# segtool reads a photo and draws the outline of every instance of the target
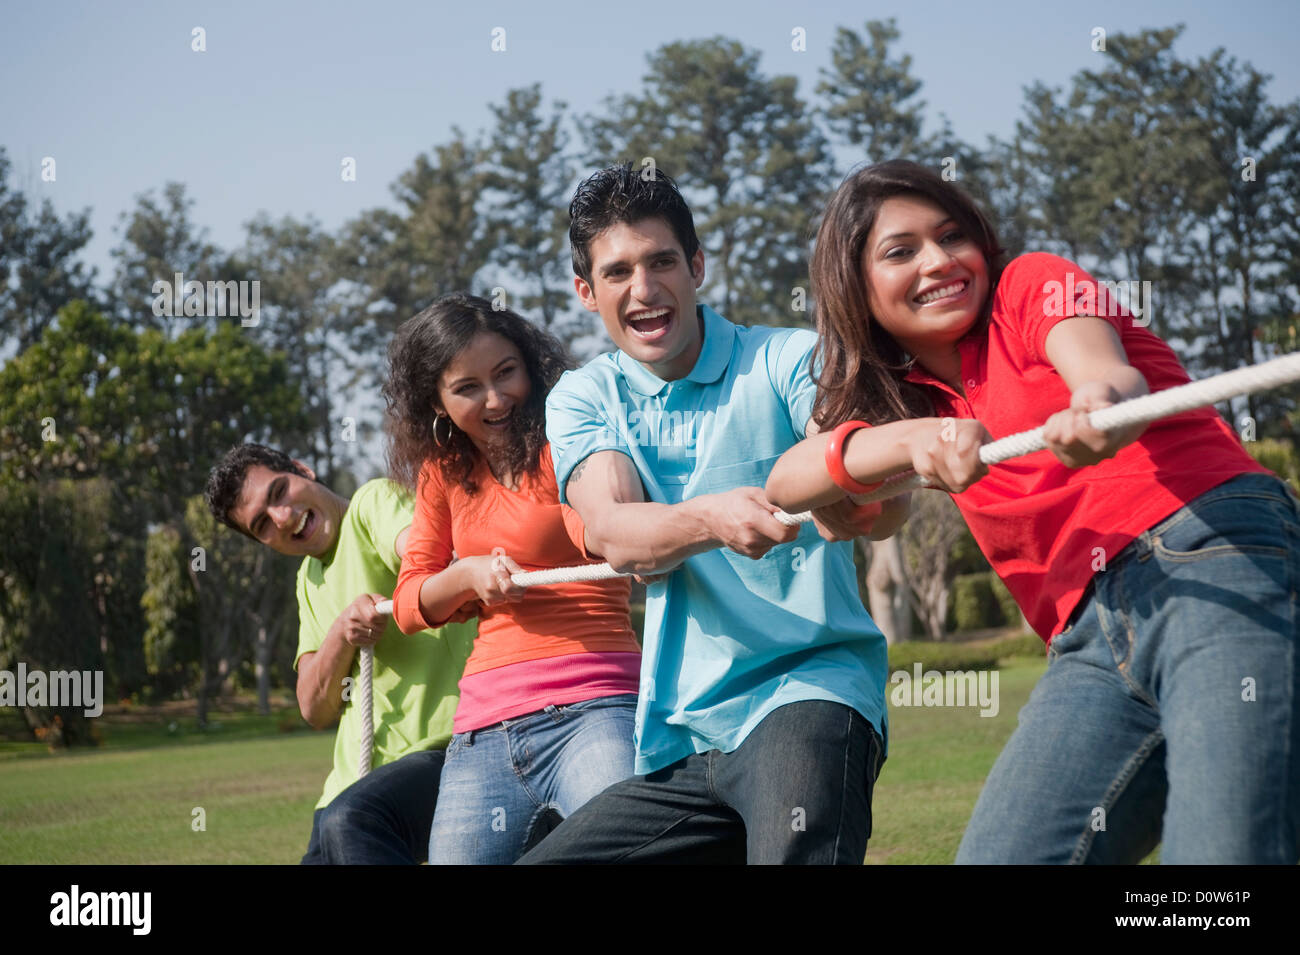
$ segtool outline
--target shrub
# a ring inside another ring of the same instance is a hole
[[[995,596],[991,580],[996,576],[990,571],[960,575],[955,578],[953,590],[953,626],[956,631],[975,630],[1002,625],[1003,621],[999,603]]]
[[[889,672],[902,669],[910,671],[916,663],[920,663],[923,670],[984,670],[994,668],[1000,660],[1015,657],[1042,658],[1045,654],[1044,642],[1034,634],[1007,637],[985,645],[978,645],[925,642],[902,642],[889,647]]]
[[[993,596],[1000,610],[1003,624],[1010,626],[1021,625],[1022,621],[1021,609],[1002,580],[994,573],[990,572],[989,576]]]

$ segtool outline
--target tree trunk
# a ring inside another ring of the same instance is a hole
[[[910,638],[911,623],[910,608],[907,598],[907,585],[900,539],[897,535],[882,541],[868,541],[864,538],[858,539],[869,560],[866,578],[871,616],[886,638],[887,644],[892,645]]]
[[[270,681],[270,664],[272,645],[266,624],[264,623],[257,629],[257,640],[255,654],[255,671],[257,684],[258,706],[258,712],[262,715],[270,715],[269,695]]]

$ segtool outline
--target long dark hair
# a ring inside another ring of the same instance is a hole
[[[389,476],[396,482],[415,491],[424,462],[433,461],[447,480],[460,484],[469,494],[478,490],[471,476],[480,454],[467,434],[453,426],[441,445],[434,440],[434,427],[440,380],[447,365],[481,332],[495,333],[512,342],[520,351],[531,385],[529,397],[514,417],[502,466],[518,477],[536,472],[545,442],[544,413],[547,394],[564,371],[572,365],[562,345],[556,339],[509,309],[494,309],[487,299],[455,292],[442,297],[400,326],[389,348],[390,373],[382,391],[387,404],[385,422]]]
[[[921,389],[903,380],[912,361],[901,346],[871,315],[862,261],[866,240],[884,200],[898,196],[913,196],[929,200],[942,208],[981,249],[989,270],[989,294],[972,333],[984,327],[1005,254],[987,217],[965,191],[914,162],[893,160],[864,167],[848,175],[830,201],[819,228],[810,269],[818,337],[817,360],[821,364],[813,415],[823,429],[857,418],[873,424],[932,414],[931,402]]]

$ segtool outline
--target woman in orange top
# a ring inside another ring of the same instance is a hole
[[[625,578],[522,589],[510,581],[513,572],[585,563],[583,527],[575,512],[560,504],[544,422],[545,396],[568,365],[561,344],[510,310],[496,310],[484,299],[458,294],[443,297],[401,327],[390,348],[391,371],[384,392],[388,405],[389,465],[393,479],[417,491],[416,510],[394,598],[394,620],[406,634],[440,624],[469,602],[481,605],[479,635],[460,682],[460,701],[441,779],[430,841],[430,864],[511,864],[530,846],[548,809],[565,817],[609,785],[633,774],[633,724],[641,654],[628,620],[629,583]]]

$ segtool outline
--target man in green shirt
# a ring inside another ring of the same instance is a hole
[[[216,519],[283,554],[305,557],[296,580],[300,627],[296,662],[298,702],[305,720],[318,730],[339,719],[332,769],[317,807],[305,864],[412,864],[425,860],[440,773],[458,699],[458,682],[478,629],[473,623],[452,623],[405,637],[374,605],[393,593],[413,512],[413,500],[398,486],[382,478],[362,485],[349,502],[318,481],[310,468],[279,451],[255,443],[233,447],[211,472],[205,496]],[[360,773],[361,712],[349,702],[360,699],[358,647],[373,646],[374,769],[363,778]],[[478,609],[468,604],[457,619],[469,619]]]

